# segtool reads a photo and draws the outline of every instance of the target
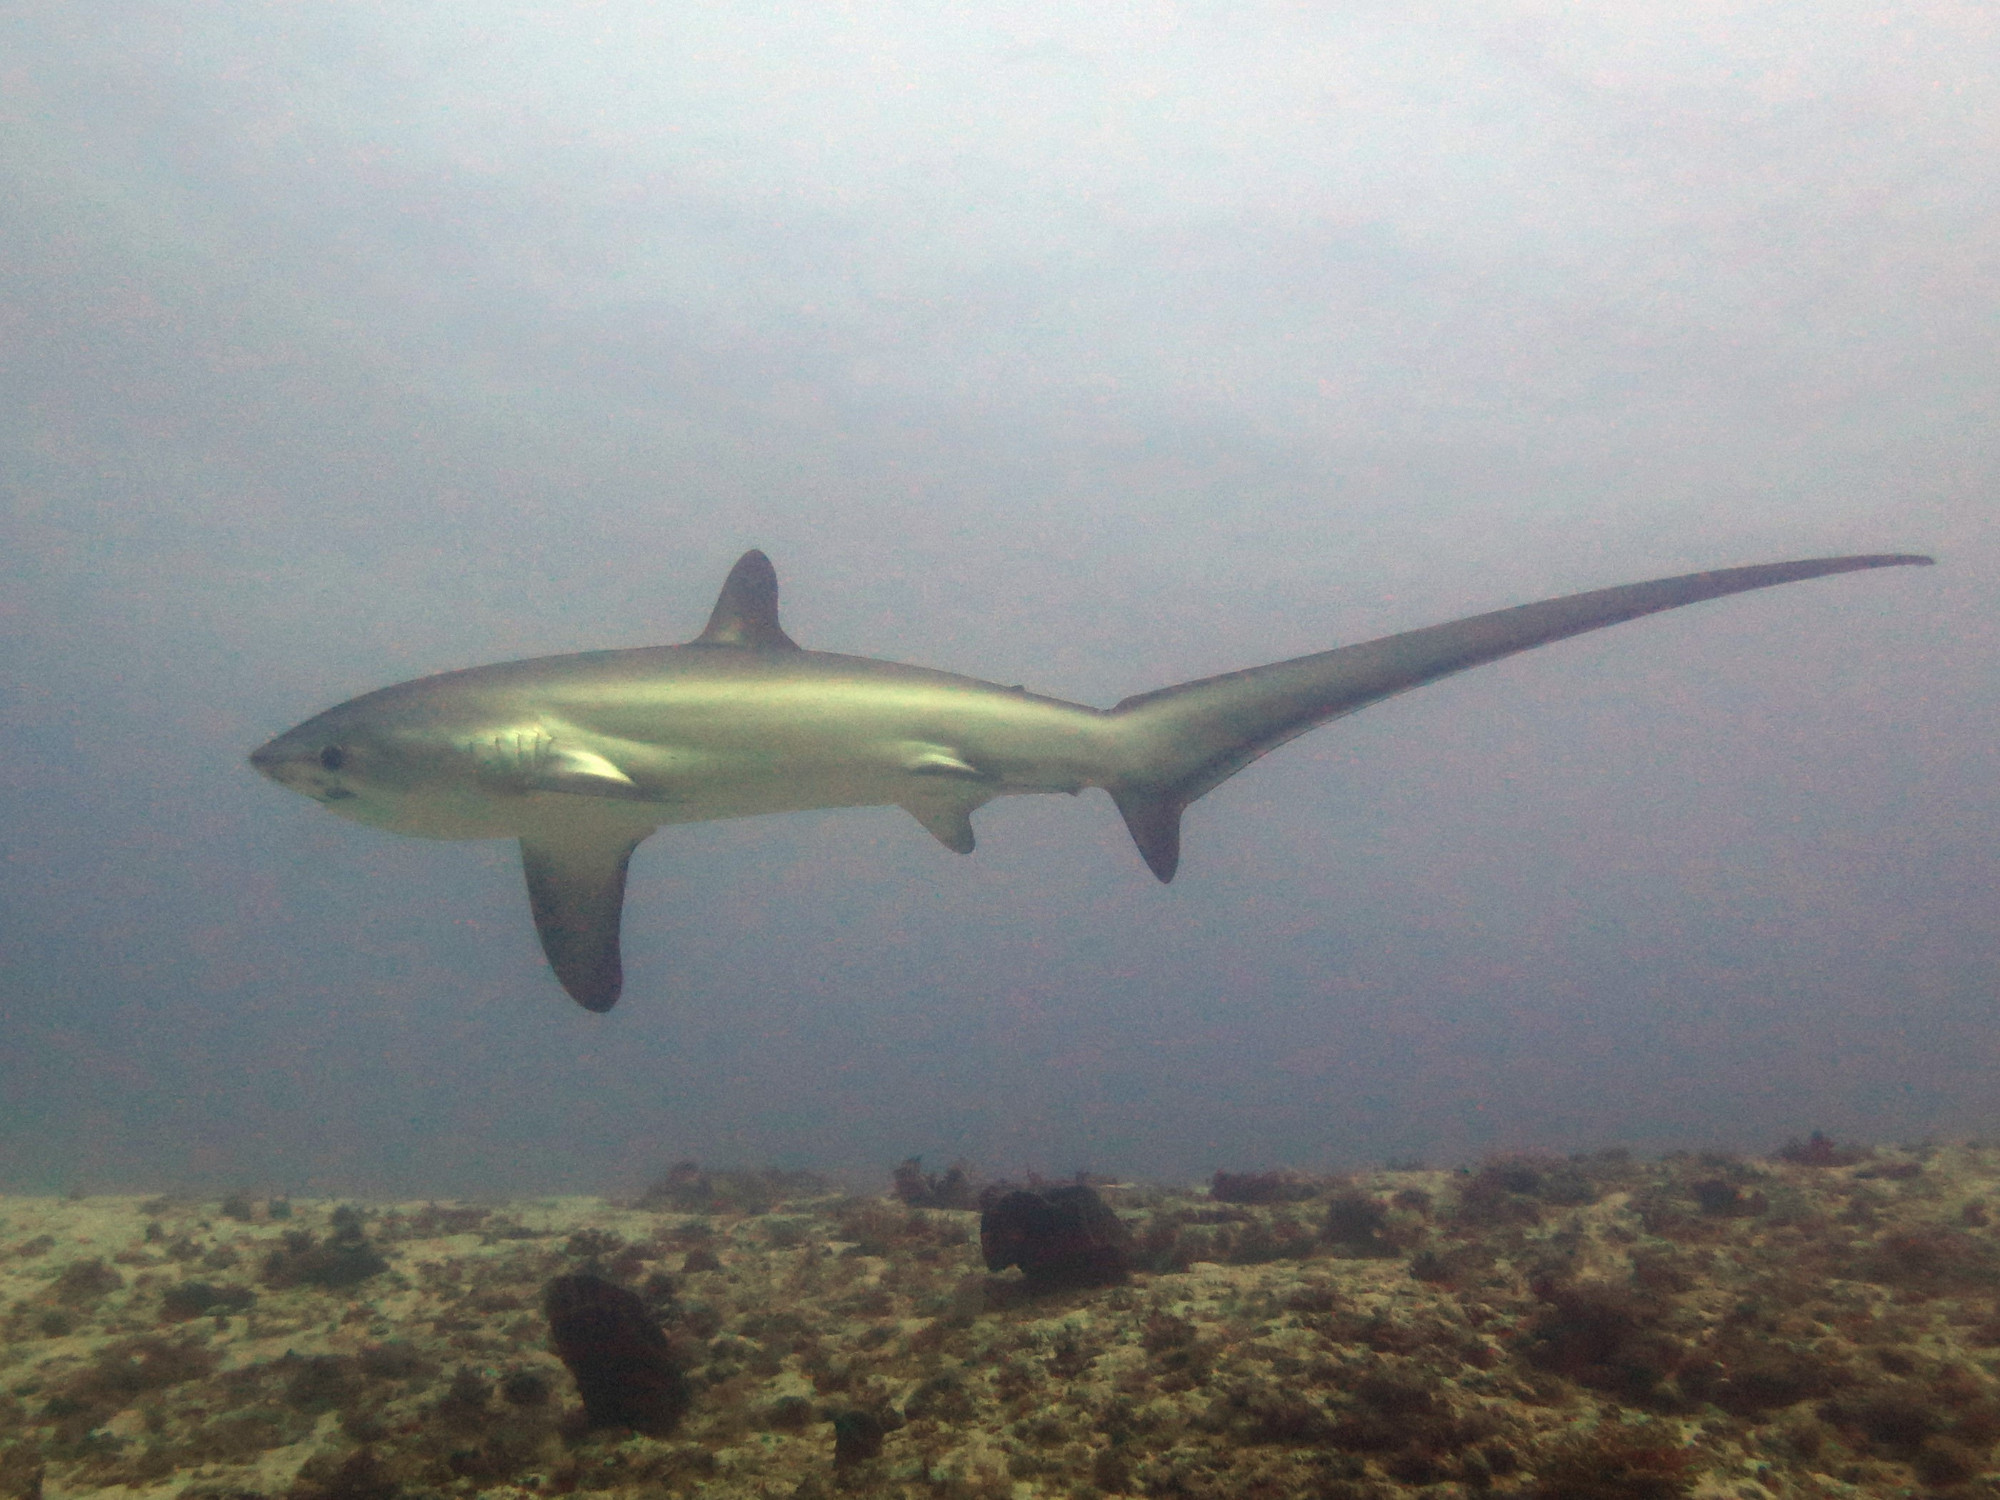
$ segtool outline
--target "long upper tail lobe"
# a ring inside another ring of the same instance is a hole
[[[1708,599],[1842,572],[1933,562],[1930,557],[1898,554],[1837,557],[1741,567],[1625,585],[1505,609],[1270,665],[1234,672],[1128,698],[1115,708],[1134,768],[1109,788],[1143,857],[1160,881],[1171,881],[1178,866],[1180,816],[1188,805],[1269,751],[1323,723],[1448,675],[1580,633]]]

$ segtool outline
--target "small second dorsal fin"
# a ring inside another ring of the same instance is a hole
[[[763,552],[752,548],[739,559],[727,577],[706,628],[690,645],[727,646],[766,650],[795,651],[800,649],[780,626],[777,607],[778,587],[774,566]]]

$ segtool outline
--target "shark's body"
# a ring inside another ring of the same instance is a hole
[[[902,806],[951,851],[972,851],[971,812],[996,796],[1102,788],[1112,795],[1146,863],[1163,882],[1177,869],[1180,815],[1187,805],[1271,749],[1324,722],[1460,670],[1582,632],[1689,603],[1827,574],[1931,561],[1915,555],[1852,556],[1727,569],[1567,596],[1149,693],[1104,711],[962,676],[876,660],[800,650],[778,624],[776,576],[763,553],[751,551],[733,569],[704,633],[686,645],[565,655],[450,672],[371,692],[313,718],[252,753],[256,769],[346,817],[401,833],[442,839],[519,838],[536,927],[557,978],[586,1009],[608,1011],[622,989],[619,929],[627,864],[635,844],[663,825],[842,806]]]

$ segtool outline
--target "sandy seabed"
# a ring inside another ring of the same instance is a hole
[[[1120,1495],[1368,1500],[1406,1493],[1543,1500],[2000,1493],[2000,1148],[1960,1145],[1855,1151],[1816,1138],[1771,1161],[1707,1155],[1495,1159],[1472,1169],[1239,1178],[1229,1202],[1200,1189],[1100,1185],[1133,1237],[1134,1271],[1122,1285],[1036,1294],[981,1263],[978,1213],[844,1194],[784,1173],[682,1171],[638,1203],[571,1198],[474,1204],[0,1197],[0,1497],[123,1495],[361,1500],[457,1495],[1038,1497]],[[552,1351],[541,1298],[551,1279],[583,1270],[631,1288],[657,1316],[688,1373],[693,1405],[665,1437],[586,1426],[574,1381]]]

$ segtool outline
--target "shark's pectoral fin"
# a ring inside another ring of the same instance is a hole
[[[521,851],[531,909],[547,960],[566,991],[583,1007],[594,1012],[606,1012],[616,1003],[622,988],[620,925],[628,863],[639,839],[620,835],[559,840],[522,837]]]
[[[1188,801],[1176,790],[1132,785],[1112,789],[1112,796],[1144,861],[1162,883],[1170,883],[1176,874],[1180,848],[1180,820]]]

